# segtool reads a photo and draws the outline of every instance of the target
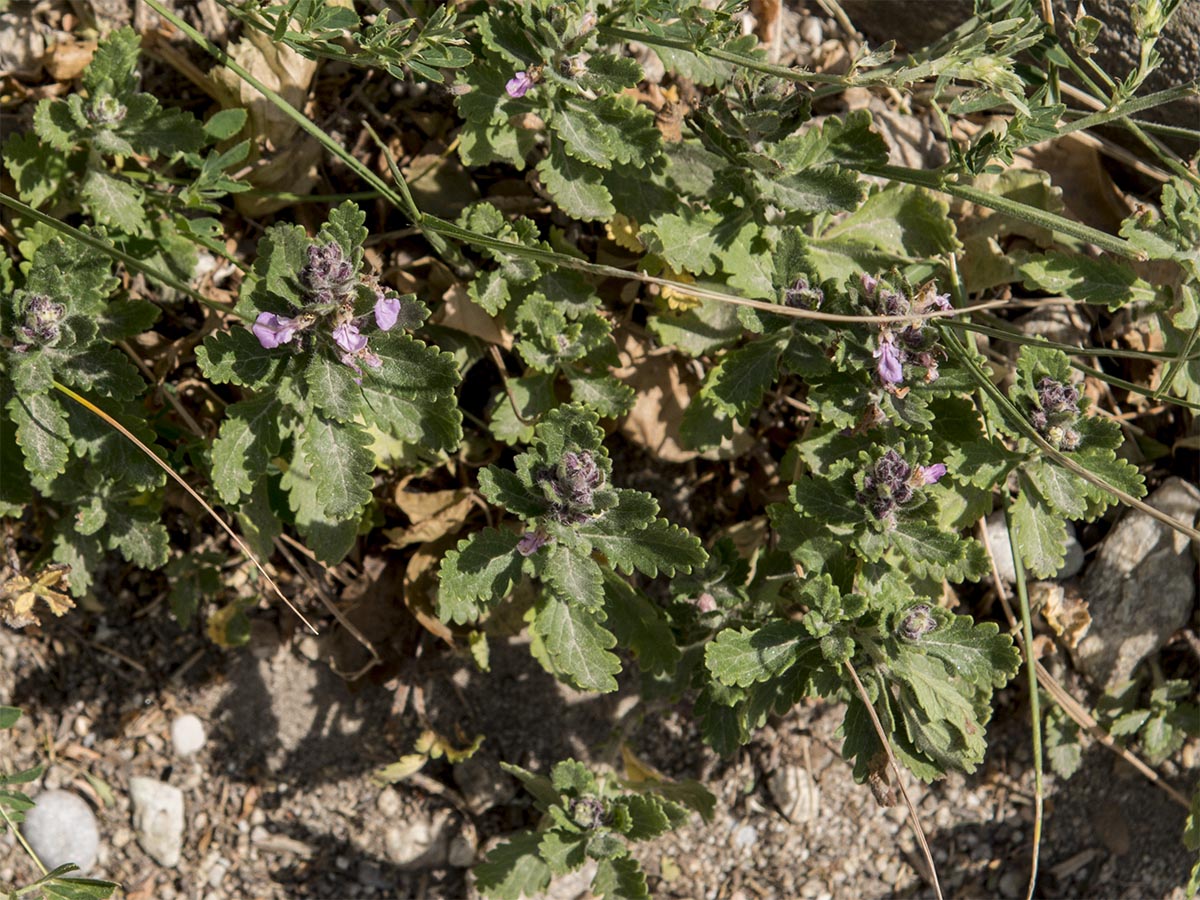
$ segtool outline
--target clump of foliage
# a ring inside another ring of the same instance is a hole
[[[945,607],[946,587],[984,580],[991,566],[970,531],[997,506],[1007,511],[1020,576],[1052,577],[1065,559],[1068,521],[1092,521],[1146,491],[1119,424],[1096,414],[1083,375],[1193,409],[1200,403],[1199,194],[1195,174],[1171,157],[1157,209],[1141,208],[1110,235],[1066,218],[1045,174],[1004,169],[1021,149],[1053,135],[1068,113],[1057,83],[1067,73],[1101,96],[1081,127],[1130,120],[1131,98],[1157,63],[1154,45],[1176,3],[1137,2],[1138,64],[1117,81],[1070,59],[1028,0],[981,3],[976,16],[932,47],[900,61],[885,47],[858,53],[843,76],[774,67],[736,19],[737,4],[634,2],[500,2],[406,18],[320,2],[245,1],[229,5],[241,23],[302,54],[445,85],[459,162],[480,179],[524,171],[549,217],[515,214],[473,192],[453,222],[422,212],[405,183],[389,186],[345,150],[339,157],[412,220],[422,251],[441,255],[471,328],[430,317],[447,293],[401,293],[367,259],[368,215],[352,201],[331,208],[315,234],[285,220],[266,225],[232,303],[214,302],[189,285],[200,248],[224,254],[220,199],[245,187],[228,173],[249,154],[248,142],[224,146],[246,121],[243,109],[219,110],[204,122],[137,89],[137,36],[123,29],[103,39],[75,94],[39,102],[30,129],[4,142],[22,259],[0,263],[0,509],[34,536],[26,571],[8,580],[7,620],[25,624],[40,600],[57,614],[90,589],[108,553],[175,578],[171,607],[185,624],[219,586],[217,554],[172,545],[163,462],[222,502],[259,556],[290,532],[330,566],[377,540],[393,513],[384,488],[413,475],[477,492],[487,523],[464,516],[445,540],[426,626],[469,637],[477,660],[486,661],[486,625],[515,608],[528,626],[532,654],[549,673],[583,691],[637,688],[646,702],[691,703],[711,747],[732,754],[769,720],[811,697],[845,704],[842,753],[883,797],[892,756],[924,781],[981,765],[994,696],[1020,669],[1020,649],[996,623]],[[647,884],[628,848],[712,807],[663,783],[626,785],[567,760],[543,777],[509,765],[533,795],[544,820],[496,850],[476,873],[485,894],[514,899],[595,858],[594,891],[606,897],[645,897]],[[699,375],[676,435],[718,481],[742,458],[763,471],[762,539],[751,548],[665,520],[660,499],[623,485],[612,429],[638,398],[616,374],[618,340],[631,334]],[[1070,297],[1100,315],[1144,314],[1163,333],[1162,380],[1153,390],[1088,367],[1085,349],[1025,336],[974,303],[1010,291]],[[817,115],[821,98],[850,87],[906,90],[921,82],[946,136],[955,117],[1004,112],[1003,122],[947,144],[946,165],[929,171],[890,164],[888,141],[868,110]],[[1189,681],[1170,680],[1104,700],[1105,720],[1161,760],[1187,735]],[[202,378],[211,399],[185,410],[171,384],[148,385],[127,341],[165,323],[197,332],[167,379]],[[1046,725],[1052,759],[1065,771],[1078,763],[1071,724],[1052,713]],[[172,289],[149,303],[115,275],[114,260]],[[665,70],[656,107],[630,42]],[[1012,361],[976,348],[976,333],[1020,345]],[[994,212],[971,221],[952,216],[946,196]],[[1081,16],[1070,33],[1084,59],[1096,29]],[[1152,284],[1130,260],[1159,262],[1174,275]],[[144,445],[145,452],[88,410],[98,408]],[[195,328],[196,300],[211,311],[203,332]]]

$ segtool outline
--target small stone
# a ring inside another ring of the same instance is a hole
[[[96,819],[88,803],[72,792],[61,790],[44,791],[35,798],[36,806],[27,813],[22,832],[43,863],[50,869],[70,862],[79,866],[80,871],[74,874],[82,876],[95,864],[99,846],[99,834]]]
[[[134,777],[130,779],[130,793],[133,810],[133,823],[139,843],[149,856],[164,867],[173,868],[180,862],[184,827],[184,801],[182,792],[178,788],[150,778]]]
[[[742,826],[735,831],[733,839],[734,845],[740,848],[751,848],[758,840],[758,833],[755,827],[747,824]]]
[[[198,752],[206,744],[206,732],[203,724],[197,716],[190,714],[185,714],[175,719],[171,726],[171,740],[174,751],[177,756],[186,757]]]
[[[447,861],[450,866],[457,868],[469,868],[474,864],[476,856],[476,848],[475,843],[466,833],[454,835],[450,842]]]
[[[208,872],[207,881],[208,885],[214,889],[219,888],[229,870],[229,863],[222,859],[218,859],[212,866]]]
[[[386,787],[381,792],[377,800],[377,808],[380,813],[387,818],[394,818],[400,814],[402,807],[401,799],[397,791],[391,787]]]
[[[402,869],[416,869],[444,866],[448,859],[450,836],[449,822],[450,812],[441,809],[430,818],[418,817],[387,828],[384,835],[385,851],[389,861]]]
[[[297,645],[300,654],[311,661],[316,661],[320,659],[321,654],[319,641],[310,635],[302,638]]]
[[[821,45],[824,39],[824,33],[822,24],[819,18],[812,16],[807,16],[801,22],[799,28],[799,35],[804,42],[811,47],[815,48]]]
[[[1007,871],[1001,875],[997,888],[1001,896],[1005,898],[1017,898],[1024,895],[1026,884],[1026,875],[1014,868]]]

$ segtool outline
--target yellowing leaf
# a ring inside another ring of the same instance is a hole
[[[605,226],[607,236],[619,246],[634,253],[643,253],[646,249],[638,237],[639,226],[636,220],[618,212]]]
[[[697,307],[701,305],[701,299],[670,287],[662,287],[661,295],[668,308],[676,312],[684,312]],[[695,277],[685,272],[677,272],[667,266],[661,276],[667,279],[685,284],[695,284]]]
[[[20,628],[41,623],[33,610],[36,600],[41,599],[53,615],[60,617],[75,605],[69,596],[58,588],[67,588],[70,566],[56,563],[48,565],[32,580],[25,575],[14,575],[3,584],[4,595],[0,600],[0,615],[11,627]]]

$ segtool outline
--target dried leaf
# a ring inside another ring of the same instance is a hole
[[[405,573],[403,599],[406,606],[422,627],[451,646],[455,646],[454,636],[449,627],[438,619],[435,612],[438,585],[437,570],[446,551],[456,545],[455,534],[447,534],[440,538],[422,545],[409,560]]]
[[[76,605],[62,589],[68,589],[70,566],[54,563],[43,568],[34,579],[19,574],[11,577],[3,585],[4,595],[0,600],[0,617],[13,628],[22,628],[28,625],[39,625],[40,620],[33,610],[37,600],[41,599],[53,615],[60,617]]]
[[[1053,631],[1057,634],[1068,649],[1074,650],[1088,631],[1092,620],[1087,602],[1082,597],[1075,595],[1068,596],[1063,585],[1052,582],[1037,582],[1030,586],[1030,598],[1031,606],[1038,607],[1043,618]]]
[[[504,349],[512,349],[514,336],[505,329],[499,320],[491,316],[481,307],[470,298],[464,285],[455,283],[443,295],[443,303],[434,313],[430,320],[432,324],[441,325],[467,333],[489,343],[498,345]]]

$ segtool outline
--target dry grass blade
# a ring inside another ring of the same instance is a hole
[[[98,417],[125,437],[182,487],[232,539],[267,581],[276,595],[300,620],[314,635],[319,635],[318,631],[290,600],[283,593],[277,584],[254,553],[241,538],[186,481],[164,462],[148,447],[117,421],[85,398],[56,381],[52,384],[57,390],[73,400]]]
[[[855,684],[860,697],[871,718],[874,727],[888,758],[889,764],[895,774],[897,785],[908,809],[913,828],[930,873],[930,878],[938,900],[944,900],[935,865],[930,848],[916,809],[904,785],[901,768],[892,750],[889,740],[866,691],[853,665],[847,660],[845,664]]]

